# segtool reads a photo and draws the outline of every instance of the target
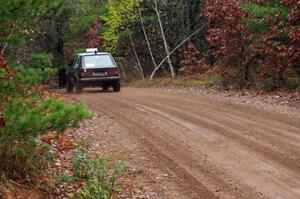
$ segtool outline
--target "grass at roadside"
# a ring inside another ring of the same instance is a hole
[[[118,179],[124,176],[127,171],[127,167],[124,161],[117,161],[119,162],[110,161],[102,156],[90,155],[90,144],[85,140],[76,141],[70,137],[58,136],[60,137],[49,135],[42,137],[43,142],[49,142],[49,146],[57,157],[57,163],[44,172],[47,177],[43,178],[42,184],[38,186],[30,186],[21,184],[8,179],[5,179],[0,180],[0,198],[18,198],[22,199],[29,198],[53,198],[94,199],[110,199],[113,195],[121,193],[123,189]],[[0,176],[1,179],[4,176]]]
[[[114,193],[118,190],[116,183],[117,179],[124,175],[127,170],[127,166],[122,160],[117,163],[111,163],[105,158],[101,156],[92,157],[89,153],[90,147],[87,141],[84,140],[78,143],[78,147],[74,154],[71,160],[71,173],[64,173],[60,174],[60,184],[67,187],[71,187],[75,185],[80,185],[78,189],[74,189],[74,191],[68,194],[68,198],[81,199],[92,199],[96,198],[103,199],[107,199],[111,198]]]
[[[167,77],[156,78],[149,82],[149,79],[140,80],[130,84],[130,85],[140,87],[176,87],[197,88],[219,88],[221,84],[221,78],[217,75],[216,75],[208,77],[206,76],[192,77],[184,77],[180,76],[176,77],[176,79],[167,78]]]

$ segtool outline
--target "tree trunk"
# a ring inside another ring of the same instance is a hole
[[[142,68],[141,63],[137,54],[134,42],[133,41],[131,34],[129,37],[130,37],[130,40],[133,48],[134,54],[136,58],[140,71],[142,79],[144,79],[145,78],[144,73]]]
[[[141,22],[142,28],[145,38],[149,51],[154,67],[154,70],[157,66],[156,61],[155,61],[151,47],[151,45],[148,38],[145,28],[143,19],[140,11],[139,13],[140,20]]]
[[[175,77],[174,67],[173,67],[170,56],[171,55],[170,53],[169,46],[168,46],[164,31],[161,20],[160,15],[160,14],[157,4],[157,0],[154,0],[155,4],[155,11],[157,15],[158,20],[160,27],[162,36],[164,43],[165,48],[167,56],[167,60],[170,68],[172,79],[176,78]]]
[[[206,24],[200,28],[198,29],[190,35],[174,48],[170,53],[170,55],[172,54],[179,48],[188,41],[195,35],[205,27],[206,27],[206,25],[210,24],[208,23]],[[149,81],[152,81],[153,78],[158,69],[162,66],[163,63],[167,60],[168,56],[166,57],[161,61],[153,71],[150,77]]]

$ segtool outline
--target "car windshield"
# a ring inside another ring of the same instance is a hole
[[[100,67],[105,68],[114,67],[115,65],[115,64],[110,55],[95,55],[91,56],[85,56],[83,61],[85,69],[86,68],[95,68]]]

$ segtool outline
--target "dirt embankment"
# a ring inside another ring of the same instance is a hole
[[[126,159],[131,169],[140,170],[142,174],[134,179],[136,186],[132,194],[141,198],[249,198],[296,199],[300,198],[300,109],[280,107],[271,105],[263,110],[251,103],[246,106],[242,103],[235,103],[234,100],[222,99],[213,95],[205,95],[200,92],[159,89],[124,88],[121,93],[102,92],[94,90],[87,90],[81,95],[71,97],[85,102],[99,115],[89,131],[76,132],[81,136],[88,137],[92,142],[96,150],[109,156]]]

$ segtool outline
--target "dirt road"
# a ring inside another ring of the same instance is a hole
[[[110,134],[114,138],[107,142],[115,142],[115,147],[119,150],[123,150],[136,159],[143,160],[151,165],[167,177],[159,184],[168,191],[160,198],[239,198],[300,199],[300,117],[290,117],[286,115],[258,110],[252,107],[247,108],[236,104],[219,101],[199,94],[192,94],[172,92],[165,90],[152,89],[124,88],[121,93],[103,92],[91,90],[74,97],[87,103],[92,109],[100,114],[110,116],[110,125],[117,125],[121,130],[116,131],[119,135]]]

